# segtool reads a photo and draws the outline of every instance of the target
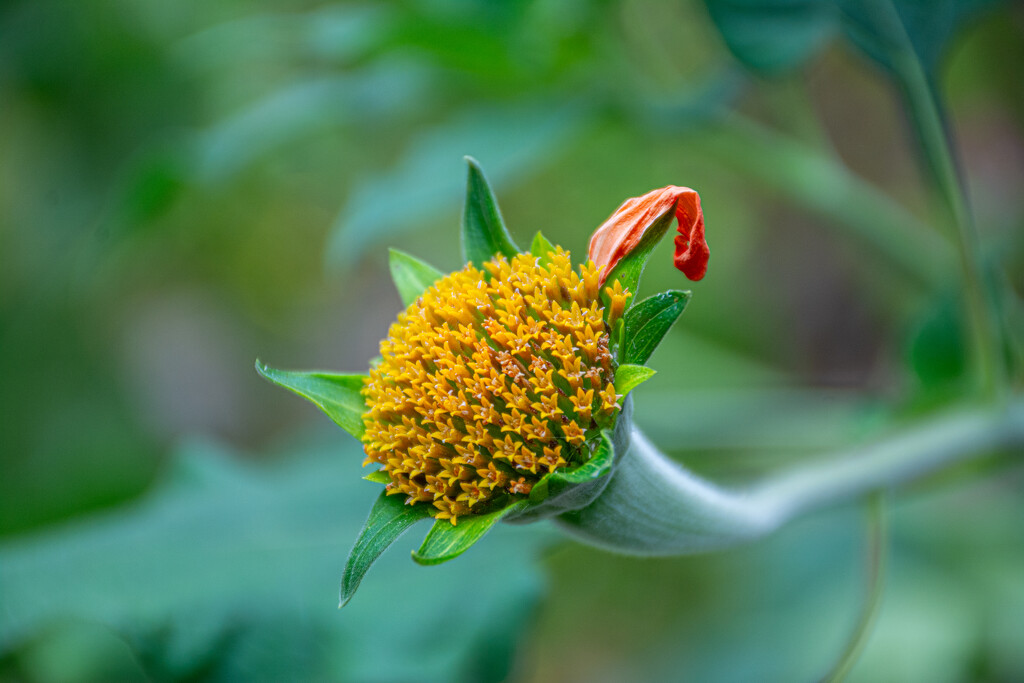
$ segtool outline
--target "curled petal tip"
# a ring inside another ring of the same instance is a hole
[[[589,245],[589,257],[597,266],[602,267],[602,282],[621,259],[637,247],[646,231],[666,212],[674,209],[678,224],[675,246],[674,265],[690,279],[696,281],[702,279],[706,272],[710,252],[704,236],[704,221],[699,196],[696,191],[685,187],[667,186],[627,200],[594,232]]]
[[[696,192],[687,188],[673,188],[684,191],[679,194],[676,209],[676,216],[679,224],[675,241],[674,265],[692,281],[700,281],[706,273],[710,252],[705,237],[704,219],[699,196]]]

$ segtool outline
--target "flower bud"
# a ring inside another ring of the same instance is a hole
[[[685,187],[667,186],[627,200],[594,232],[589,244],[589,257],[597,266],[604,266],[603,271],[605,278],[620,260],[636,248],[644,234],[661,216],[674,207],[678,225],[675,243],[674,265],[691,280],[700,281],[706,273],[710,252],[704,236],[704,222],[699,195],[694,190]]]

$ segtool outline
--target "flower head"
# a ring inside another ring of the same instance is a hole
[[[689,293],[670,289],[635,303],[635,295],[646,260],[674,216],[679,222],[675,263],[693,280],[703,276],[708,257],[699,200],[692,189],[669,187],[626,202],[595,234],[590,244],[590,261],[574,270],[568,253],[537,233],[528,253],[518,248],[505,227],[494,196],[478,165],[469,158],[469,180],[461,234],[466,267],[447,275],[408,254],[391,250],[391,271],[405,306],[380,347],[381,356],[366,375],[282,371],[257,363],[257,369],[265,378],[310,400],[364,444],[365,462],[380,467],[364,478],[384,486],[348,559],[342,581],[342,605],[350,599],[371,564],[406,528],[429,516],[437,519],[413,558],[426,565],[447,561],[466,551],[500,520],[527,522],[550,517],[565,519],[595,502],[608,485],[632,437],[629,392],[655,373],[644,364],[687,305]]]
[[[674,265],[691,280],[699,282],[705,275],[710,254],[705,238],[704,221],[699,195],[694,190],[684,187],[669,186],[649,192],[643,196],[628,199],[596,230],[590,240],[589,255],[595,264],[606,267],[604,273],[609,274],[618,262],[638,245],[646,230],[653,225],[659,216],[674,208],[678,224],[675,246]]]
[[[529,493],[543,475],[590,458],[583,444],[612,422],[618,409],[605,309],[599,297],[599,272],[591,262],[574,271],[568,253],[558,248],[544,259],[527,254],[488,261],[481,271],[471,264],[439,280],[397,317],[381,347],[381,360],[370,372],[363,393],[366,400],[364,443],[367,464],[378,463],[388,475],[387,494],[404,496],[407,503],[433,505],[435,517],[456,523],[459,517],[488,510]],[[615,293],[615,308],[620,311],[629,293]]]

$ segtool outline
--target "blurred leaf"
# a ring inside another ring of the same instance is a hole
[[[635,388],[652,377],[657,371],[644,366],[627,364],[620,364],[616,370],[614,384],[616,392],[621,396],[625,397]]]
[[[487,665],[477,659],[489,650],[474,634],[514,642],[540,592],[540,577],[533,565],[533,552],[552,538],[543,528],[502,527],[486,541],[488,550],[427,572],[411,563],[404,552],[385,554],[361,589],[361,598],[339,612],[335,601],[338,576],[346,545],[355,536],[376,492],[353,474],[361,455],[355,445],[339,448],[335,432],[284,448],[293,457],[273,465],[255,466],[210,444],[192,444],[176,459],[173,475],[143,500],[110,513],[0,544],[0,594],[4,595],[0,634],[0,655],[70,619],[101,623],[127,638],[152,677],[180,680],[196,675],[204,680],[468,680],[466,672]],[[424,638],[424,634],[441,632],[454,620],[461,626],[462,638]]]
[[[433,71],[421,63],[402,60],[385,60],[343,76],[319,77],[290,82],[214,125],[197,135],[188,148],[196,180],[210,184],[223,182],[254,162],[296,140],[311,137],[346,123],[371,122],[379,126],[383,120],[403,116],[415,102],[421,105],[429,96],[429,87],[434,77]]]
[[[933,303],[927,313],[921,317],[910,339],[909,358],[911,367],[926,390],[941,388],[964,378],[967,367],[966,338],[964,333],[959,294],[945,296]]]
[[[151,144],[146,153],[128,163],[115,187],[108,231],[117,235],[149,226],[172,206],[187,187],[190,170],[180,139]]]
[[[417,522],[432,516],[433,507],[425,504],[415,505],[407,505],[403,495],[388,495],[387,491],[382,491],[375,502],[363,528],[351,551],[345,566],[341,584],[340,599],[340,606],[344,606],[350,601],[366,573],[375,560],[400,536],[411,526]]]
[[[479,107],[459,113],[447,122],[425,132],[411,142],[398,164],[390,171],[375,175],[367,173],[367,179],[357,186],[333,225],[329,240],[327,258],[330,264],[341,267],[356,261],[370,245],[386,241],[400,242],[403,232],[423,229],[430,220],[457,206],[464,196],[465,188],[458,162],[469,153],[488,166],[491,182],[498,187],[518,177],[538,170],[552,157],[586,131],[592,112],[579,106],[554,105],[550,101],[528,104],[503,104]],[[397,220],[394,208],[397,199],[410,209]]]
[[[672,290],[654,295],[631,307],[624,316],[625,332],[625,346],[622,359],[624,363],[643,365],[647,361],[689,302],[691,295],[689,291]]]
[[[675,202],[673,205],[654,221],[646,230],[634,248],[621,259],[607,275],[605,282],[610,285],[616,280],[620,282],[623,288],[633,294],[626,306],[631,306],[637,295],[640,278],[650,255],[654,248],[667,232],[675,217]]]
[[[464,261],[473,263],[478,267],[500,254],[510,259],[521,251],[512,241],[500,212],[495,195],[477,161],[467,155],[468,173],[466,196],[462,219],[461,243]]]
[[[938,3],[925,0],[838,0],[843,10],[844,24],[848,38],[893,77],[903,96],[924,163],[945,203],[943,218],[949,220],[949,228],[956,230],[956,224],[966,225],[971,220],[965,204],[963,180],[956,167],[951,150],[950,136],[941,99],[937,93],[938,68],[948,42],[978,11],[995,4],[992,0],[943,0]],[[994,348],[979,353],[997,353]],[[972,298],[971,289],[968,285],[968,299]]]
[[[366,403],[361,393],[365,379],[364,375],[350,374],[346,375],[321,372],[285,371],[272,368],[256,360],[256,369],[264,378],[277,385],[290,390],[315,404],[337,424],[358,439],[362,438],[365,428],[361,417],[366,410]]]
[[[865,246],[865,258],[882,259],[916,282],[931,287],[943,284],[954,263],[954,253],[949,244],[935,230],[880,190],[852,172],[832,154],[793,138],[771,130],[739,115],[733,114],[725,119],[722,125],[707,129],[692,142],[695,148],[720,159],[729,165],[761,182],[766,187],[829,219],[829,225],[841,230]]]
[[[767,73],[778,73],[797,67],[817,51],[836,33],[837,9],[831,0],[777,0],[773,2],[762,0],[704,0],[710,15],[730,50],[739,60],[752,69]]]
[[[404,252],[394,249],[389,249],[389,267],[393,281],[405,306],[409,306],[422,296],[422,294],[438,280],[444,276],[442,272],[430,265]]]
[[[254,64],[281,64],[291,60],[313,57],[347,62],[360,58],[387,38],[392,31],[395,17],[392,8],[381,5],[345,6],[329,5],[304,12],[250,12],[238,18],[210,25],[176,42],[170,52],[172,59],[187,70],[199,74],[223,67],[251,69]]]
[[[867,55],[895,73],[901,73],[909,50],[922,64],[927,72],[934,76],[947,46],[955,34],[975,15],[999,4],[1001,0],[787,0],[772,2],[761,0],[705,0],[711,16],[733,54],[749,68],[768,73],[777,73],[798,67],[841,29],[850,40]]]
[[[843,26],[848,38],[870,57],[895,73],[902,73],[909,52],[919,61],[930,76],[935,76],[948,46],[955,34],[963,30],[974,16],[1001,3],[1003,0],[835,0],[842,13]]]
[[[620,647],[608,656],[609,680],[690,680],[713,683],[749,680],[781,682],[818,680],[849,634],[863,593],[859,568],[864,560],[857,507],[842,507],[781,531],[770,539],[736,551],[667,562],[650,569],[634,560],[596,564],[594,552],[579,549],[575,563],[567,563],[554,573],[560,585],[569,586],[585,567],[593,570],[574,595],[554,590],[548,602],[550,611],[576,609],[572,618],[584,623],[610,611],[620,616],[618,623],[623,632],[647,628],[631,647],[621,648],[621,640],[608,641],[608,647]],[[1024,655],[1019,646],[1023,634],[1024,586],[1019,578],[1024,572],[1024,514],[1018,476],[1012,481],[989,479],[900,498],[893,516],[891,560],[880,619],[862,657],[847,680],[853,682],[910,681],[926,683],[985,680],[984,671],[999,671],[994,680],[1017,681],[1024,672]],[[658,606],[634,615],[630,607],[650,600],[651,581],[658,583]],[[547,642],[550,653],[566,649],[565,638]],[[756,567],[757,580],[750,580],[751,567]]]
[[[432,565],[444,563],[459,556],[476,543],[505,516],[516,513],[527,507],[529,501],[518,501],[501,509],[481,515],[468,515],[461,518],[456,526],[446,519],[437,519],[419,549],[412,553],[413,560],[423,565]]]

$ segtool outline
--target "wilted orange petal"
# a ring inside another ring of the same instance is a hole
[[[619,261],[635,248],[648,228],[675,203],[675,214],[678,221],[678,234],[675,239],[674,265],[690,279],[696,281],[702,279],[706,272],[710,252],[705,240],[703,215],[698,194],[690,188],[669,186],[648,193],[640,197],[628,199],[596,230],[591,239],[589,249],[589,257],[598,266],[605,266],[602,271],[602,282]]]

